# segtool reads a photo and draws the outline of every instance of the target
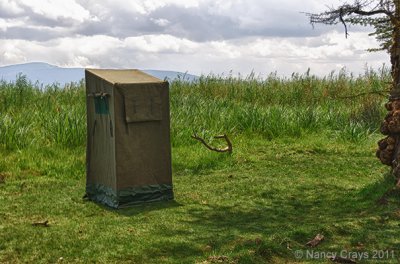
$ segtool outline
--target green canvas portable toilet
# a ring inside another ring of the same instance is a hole
[[[86,87],[87,117],[87,152],[86,163],[87,167],[86,184],[86,191],[88,199],[116,208],[147,202],[173,199],[171,163],[170,128],[169,101],[169,83],[137,70],[121,70],[85,69]]]

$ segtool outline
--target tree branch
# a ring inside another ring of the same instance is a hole
[[[361,93],[353,95],[345,96],[338,96],[332,98],[341,99],[351,99],[363,96],[370,95],[374,95],[387,96],[390,91],[391,90],[383,90],[379,91],[373,91]]]
[[[347,38],[349,34],[348,33],[347,26],[343,18],[343,11],[341,7],[340,10],[339,19],[343,25],[345,29],[345,38]]]
[[[371,16],[381,14],[388,15],[386,16],[392,17],[393,15],[392,13],[386,10],[382,9],[380,9],[372,11],[366,11],[354,9],[352,13],[353,13],[364,16]]]
[[[204,146],[208,148],[209,150],[217,152],[227,152],[232,153],[233,150],[231,142],[226,134],[213,137],[216,139],[225,139],[225,142],[226,140],[228,146],[224,148],[220,149],[220,148],[213,147],[207,144],[204,139],[195,134],[191,136],[192,138],[197,140],[201,142]]]
[[[375,6],[371,7],[371,4],[375,1],[365,1],[355,0],[353,4],[346,3],[336,8],[331,8],[326,12],[314,14],[310,13],[305,14],[310,18],[310,22],[314,27],[314,24],[319,23],[330,25],[334,25],[340,23],[344,25],[345,31],[345,35],[347,39],[348,33],[347,22],[354,24],[358,24],[362,17],[369,17],[374,16],[383,15],[389,18],[392,23],[398,22],[398,18],[396,18],[394,12],[394,8],[390,0],[381,1]],[[374,22],[380,18],[371,18],[372,19],[368,24],[375,27]]]

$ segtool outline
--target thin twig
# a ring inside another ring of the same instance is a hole
[[[216,147],[213,147],[206,143],[204,139],[195,134],[191,136],[192,138],[197,140],[199,141],[210,150],[212,151],[219,152],[227,152],[232,153],[233,150],[231,142],[226,134],[213,137],[216,139],[225,139],[225,142],[226,140],[228,146],[224,148],[221,149]]]

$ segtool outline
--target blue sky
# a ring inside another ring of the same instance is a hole
[[[288,75],[294,72],[304,72],[310,67],[313,74],[324,75],[344,67],[357,74],[364,71],[366,63],[376,69],[389,61],[387,53],[369,53],[364,50],[377,45],[374,39],[368,37],[368,29],[355,27],[350,28],[350,36],[345,40],[342,26],[317,26],[313,29],[302,12],[319,12],[325,10],[327,6],[335,6],[342,1],[282,0],[143,0],[0,0],[0,66],[28,62],[39,61],[65,67],[133,68],[185,71],[195,74],[207,73],[226,74],[230,72],[246,75],[251,72],[266,74],[276,71],[280,74]]]

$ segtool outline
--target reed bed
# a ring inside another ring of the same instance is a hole
[[[213,75],[203,76],[192,82],[177,80],[171,82],[171,135],[173,146],[179,146],[183,144],[194,144],[190,137],[193,132],[210,137],[216,134],[225,133],[233,135],[244,134],[256,134],[270,140],[279,137],[290,137],[301,138],[304,134],[317,133],[327,133],[343,140],[356,142],[363,140],[376,131],[385,114],[384,104],[390,79],[389,71],[384,68],[379,71],[367,70],[363,75],[355,76],[343,70],[337,73],[333,72],[325,77],[318,77],[307,72],[303,74],[293,74],[289,77],[279,77],[275,72],[263,79],[251,74],[247,77],[217,76]],[[86,118],[84,82],[74,83],[61,87],[54,85],[45,87],[29,82],[25,76],[19,76],[14,83],[0,82],[0,145],[8,149],[17,149],[54,144],[70,147],[84,146],[86,138]]]

